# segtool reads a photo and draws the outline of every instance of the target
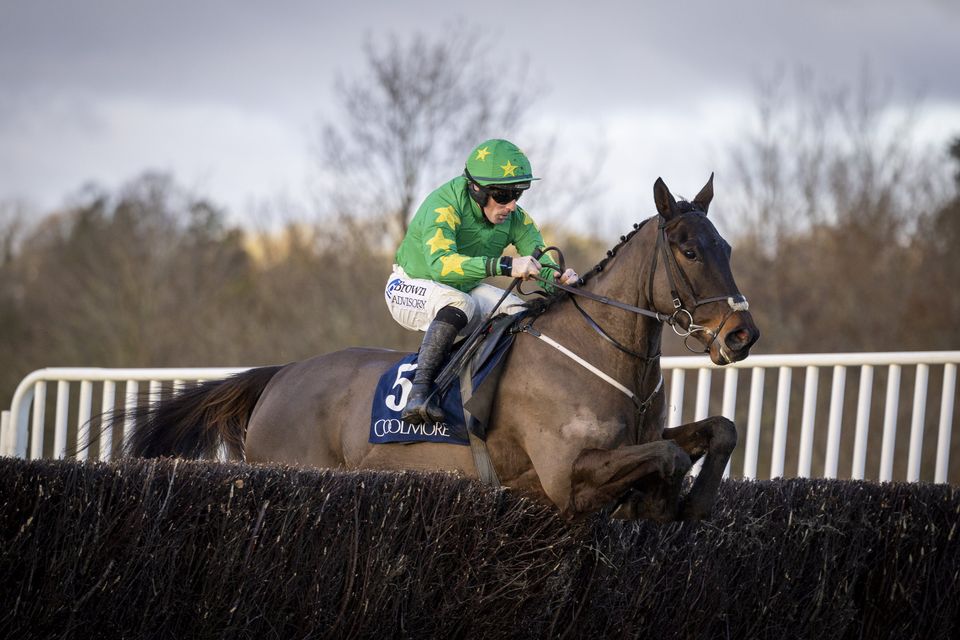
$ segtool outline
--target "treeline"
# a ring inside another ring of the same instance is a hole
[[[0,241],[0,346],[4,366],[0,372],[0,397],[8,400],[16,383],[31,370],[47,366],[206,366],[281,363],[352,345],[416,348],[416,337],[394,324],[380,298],[393,253],[366,241],[378,220],[347,219],[291,224],[272,232],[255,232],[228,224],[223,211],[205,198],[187,193],[168,176],[147,173],[114,194],[88,190],[74,205],[50,214],[29,228],[16,215],[7,215]],[[722,219],[734,248],[735,275],[764,334],[756,352],[956,349],[960,304],[960,198],[956,195],[936,208],[901,221],[886,200],[854,202],[846,216],[767,236],[757,232],[759,225],[732,225],[732,215]],[[564,248],[568,262],[583,271],[601,258],[609,243],[599,238],[556,233],[545,227],[547,240]],[[960,166],[960,141],[951,148]],[[681,353],[676,343],[669,343],[666,352]]]
[[[0,372],[0,395],[7,403],[18,380],[33,369],[49,366],[191,366],[250,365],[291,361],[353,344],[412,346],[409,336],[387,317],[381,291],[390,268],[390,256],[367,249],[360,234],[342,226],[290,225],[274,234],[256,234],[225,223],[224,212],[204,199],[189,195],[166,176],[144,175],[114,194],[94,192],[82,197],[76,205],[50,215],[24,233],[23,228],[8,224],[0,270],[0,345],[4,366]]]
[[[28,229],[16,216],[7,216],[0,240],[0,344],[4,367],[0,371],[0,395],[7,403],[17,382],[34,369],[49,366],[207,366],[282,363],[353,345],[373,345],[403,349],[416,348],[417,338],[391,321],[381,297],[393,254],[366,241],[378,220],[338,219],[324,222],[289,224],[272,232],[255,232],[228,224],[223,211],[205,198],[187,193],[168,176],[147,173],[113,194],[89,190],[72,206],[50,214]],[[756,232],[758,225],[737,227],[726,234],[734,246],[735,275],[764,334],[756,352],[957,349],[956,324],[960,316],[960,257],[960,199],[955,195],[940,206],[901,225],[877,203],[857,203],[852,210],[860,213],[767,237]],[[546,226],[547,240],[564,248],[568,262],[583,271],[600,258],[609,244],[602,239],[554,232]],[[669,342],[666,353],[682,353],[677,343]],[[952,149],[960,163],[959,142]]]
[[[915,139],[916,120],[908,113],[895,120],[898,110],[886,95],[871,87],[868,79],[855,91],[826,92],[818,99],[805,97],[817,93],[808,83],[799,83],[791,93],[760,96],[757,122],[731,154],[736,205],[725,219],[736,232],[733,238],[735,275],[744,292],[757,303],[751,307],[762,329],[764,352],[902,351],[960,348],[956,328],[960,318],[960,165],[960,136],[938,148],[927,148]]]

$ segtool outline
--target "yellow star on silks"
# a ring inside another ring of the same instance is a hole
[[[435,209],[435,212],[441,214],[436,218],[435,222],[440,223],[446,223],[454,232],[461,221],[460,217],[456,213],[452,205]]]
[[[461,265],[464,261],[468,260],[468,256],[457,254],[449,254],[451,255],[441,257],[440,259],[443,265],[441,273],[441,277],[446,275],[449,273],[457,273],[464,276],[464,272]]]
[[[533,220],[526,211],[523,211],[523,224],[525,225],[529,225],[533,224],[536,229],[536,225]]]
[[[485,148],[478,149],[477,153],[476,160],[482,161],[485,160],[486,156],[490,154],[490,152],[487,147],[483,147]]]
[[[454,244],[454,240],[449,239],[444,236],[440,228],[438,228],[434,236],[425,242],[431,249],[431,255],[438,251],[446,251],[450,246]]]
[[[518,166],[514,165],[513,166],[509,159],[508,162],[504,165],[499,166],[504,171],[503,177],[515,177],[515,172]]]

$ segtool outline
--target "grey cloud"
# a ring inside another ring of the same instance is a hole
[[[756,79],[786,72],[803,65],[824,82],[840,84],[855,80],[866,62],[878,80],[891,82],[907,99],[919,94],[936,103],[960,106],[960,76],[954,67],[960,58],[960,5],[952,0],[866,0],[786,2],[735,0],[666,3],[611,0],[560,4],[553,0],[485,1],[482,13],[454,3],[422,0],[330,3],[301,0],[279,4],[248,2],[166,0],[156,4],[114,0],[21,2],[0,0],[0,135],[0,166],[11,166],[25,158],[10,158],[11,149],[34,148],[55,138],[31,134],[32,128],[95,131],[105,103],[135,103],[153,110],[158,120],[186,107],[218,105],[306,132],[316,115],[334,104],[333,81],[338,72],[348,77],[363,66],[363,39],[418,31],[432,37],[465,38],[468,23],[484,29],[484,62],[494,70],[526,59],[549,93],[537,96],[537,110],[555,120],[593,118],[599,128],[616,115],[630,114],[643,121],[667,110],[693,121],[711,101],[739,100],[749,112]],[[81,181],[87,168],[69,148],[61,148],[61,174]],[[112,157],[139,156],[129,142],[105,135],[101,143],[114,149]],[[0,188],[17,192],[21,185],[5,183]]]
[[[363,36],[417,30],[439,37],[458,37],[458,24],[496,25],[490,46],[490,65],[506,64],[527,52],[534,65],[561,96],[600,96],[609,101],[644,99],[686,92],[749,87],[752,77],[782,65],[804,64],[824,74],[856,75],[864,59],[911,90],[921,88],[931,97],[960,99],[960,82],[950,68],[960,56],[958,11],[954,3],[874,1],[779,3],[730,0],[723,2],[641,3],[622,1],[564,4],[540,0],[518,3],[486,2],[484,16],[500,16],[492,23],[480,15],[462,17],[461,8],[440,2],[283,3],[196,2],[132,3],[117,0],[80,3],[60,2],[10,2],[0,22],[0,82],[14,90],[40,86],[79,87],[99,91],[135,91],[162,98],[218,99],[226,93],[255,105],[301,101],[304,95],[327,99],[334,70],[357,68]]]

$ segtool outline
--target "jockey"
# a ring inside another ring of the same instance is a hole
[[[412,388],[402,418],[409,423],[440,422],[445,418],[437,402],[428,401],[434,380],[457,335],[468,335],[490,312],[504,294],[502,289],[481,282],[484,278],[501,275],[525,280],[537,275],[572,285],[580,278],[572,268],[561,274],[545,265],[557,266],[547,254],[537,260],[531,254],[545,246],[537,225],[517,201],[534,179],[528,157],[510,141],[493,138],[478,145],[468,157],[464,173],[439,187],[428,196],[418,209],[396,254],[395,263],[385,291],[389,312],[399,324],[411,330],[425,331]],[[510,294],[499,309],[506,313],[517,313],[522,310],[523,300]],[[512,258],[501,253],[511,243],[520,255]]]

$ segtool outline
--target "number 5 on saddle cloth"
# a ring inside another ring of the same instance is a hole
[[[407,401],[416,367],[417,353],[407,355],[388,369],[380,378],[373,395],[369,442],[377,444],[400,442],[439,442],[470,446],[468,430],[485,441],[489,414],[504,358],[516,335],[510,330],[526,313],[514,315],[500,315],[492,319],[477,336],[479,343],[472,343],[469,339],[462,342],[438,378],[438,390],[441,406],[447,418],[443,423],[408,424],[400,418]],[[465,364],[460,363],[464,356],[468,358]],[[459,372],[450,367],[460,367]]]

